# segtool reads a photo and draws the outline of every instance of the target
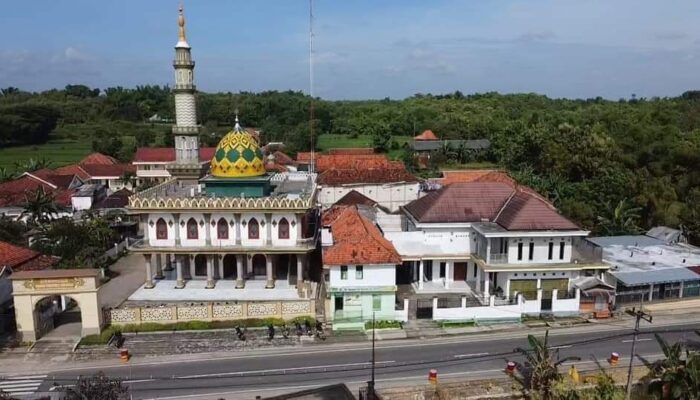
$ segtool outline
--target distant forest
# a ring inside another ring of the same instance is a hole
[[[656,225],[682,227],[696,244],[700,238],[700,92],[690,91],[673,98],[635,98],[611,101],[600,98],[580,100],[555,99],[533,94],[502,95],[495,93],[464,95],[459,92],[443,95],[420,94],[401,100],[331,101],[314,99],[314,134],[370,135],[379,151],[385,150],[392,136],[413,135],[429,128],[443,139],[491,139],[492,146],[483,159],[509,171],[517,180],[536,189],[549,198],[565,215],[598,234],[636,233]],[[100,90],[72,84],[63,89],[31,94],[12,87],[0,90],[0,147],[43,143],[51,138],[65,137],[92,142],[94,148],[128,161],[136,146],[171,145],[168,120],[173,120],[173,99],[169,87],[145,86],[129,89],[119,87]],[[203,125],[202,143],[213,145],[232,125],[236,108],[244,126],[260,128],[268,141],[284,141],[292,152],[309,148],[310,98],[298,92],[198,93],[199,122]],[[408,166],[412,167],[409,157],[403,157]],[[148,121],[156,114],[160,121]]]

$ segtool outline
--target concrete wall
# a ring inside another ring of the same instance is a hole
[[[164,247],[174,247],[176,242],[175,235],[176,237],[175,229],[179,229],[177,222],[172,214],[168,213],[153,213],[148,215],[148,216],[144,230],[147,230],[147,237],[151,246]],[[161,217],[166,223],[168,235],[167,234],[167,239],[157,239],[157,222]]]
[[[377,202],[382,206],[394,211],[398,211],[399,207],[419,198],[419,183],[398,183],[384,185],[378,184],[352,185],[344,186],[322,186],[319,191],[319,201],[324,208],[330,206],[339,200],[349,192],[354,190]]]
[[[517,264],[538,263],[536,264],[549,263],[553,264],[560,263],[567,263],[571,262],[572,248],[572,237],[560,237],[532,238],[524,237],[522,238],[510,238],[508,244],[508,263]],[[534,249],[533,260],[529,260],[529,243],[534,243]],[[559,257],[560,241],[565,243],[563,260]],[[518,243],[523,243],[522,260],[518,260]],[[548,256],[550,242],[554,244],[552,258],[551,261]],[[490,250],[494,252],[495,248]]]
[[[206,245],[206,230],[208,227],[207,221],[202,213],[180,213],[180,223],[177,227],[179,231],[180,242],[183,247],[198,247]],[[188,223],[192,218],[196,223],[198,234],[196,239],[188,239],[187,235]]]
[[[350,264],[348,267],[347,279],[341,279],[341,270],[340,266],[330,266],[330,288],[357,287],[381,287],[392,286],[396,284],[396,266],[392,265],[367,265],[363,266],[363,279],[356,279],[356,266]]]
[[[234,246],[236,243],[236,230],[235,221],[234,217],[232,213],[211,213],[211,221],[209,224],[211,243],[214,246],[220,247],[227,246]],[[228,227],[228,239],[218,239],[218,221],[223,218],[226,222]],[[210,224],[214,221],[214,225]]]

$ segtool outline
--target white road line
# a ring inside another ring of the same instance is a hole
[[[122,382],[124,383],[136,383],[147,382],[154,381],[157,379],[142,379],[138,380],[126,380]]]
[[[8,388],[26,387],[39,386],[40,386],[42,382],[40,380],[39,382],[25,383],[17,383],[19,384],[13,383],[5,383],[5,382],[0,384],[0,389],[4,390]]]
[[[10,394],[18,396],[23,395],[33,395],[34,393],[34,391],[30,391],[32,392],[14,392]]]
[[[573,345],[564,345],[560,346],[552,346],[551,349],[564,349],[573,347]]]
[[[369,362],[357,363],[335,364],[316,366],[310,366],[286,368],[277,369],[257,370],[222,373],[202,374],[176,377],[176,379],[186,379],[210,377],[237,376],[242,376],[254,374],[277,372],[281,372],[303,370],[309,370],[352,366],[371,365],[370,361]],[[395,361],[379,361],[374,364],[386,364],[395,363]]]
[[[28,375],[24,376],[7,376],[4,378],[8,380],[21,379],[43,379],[47,377],[47,375]]]
[[[650,338],[639,338],[638,340],[637,338],[637,342],[646,341],[650,341],[654,339]],[[623,340],[620,342],[625,343],[630,343],[634,341],[631,339],[627,339],[629,340]]]
[[[20,380],[9,379],[5,380],[0,380],[0,387],[5,384],[12,384],[31,383],[40,383],[43,381],[41,380]]]
[[[464,354],[460,354],[454,355],[454,358],[461,358],[474,357],[487,355],[490,353],[484,352],[482,353]]]

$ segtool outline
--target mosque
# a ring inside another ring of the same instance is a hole
[[[181,7],[178,20],[179,38],[175,48],[175,124],[172,129],[175,146],[175,160],[165,165],[171,179],[133,195],[129,200],[128,211],[139,220],[141,239],[130,245],[130,251],[143,257],[145,282],[128,300],[126,306],[135,307],[204,301],[210,302],[209,317],[216,318],[216,306],[244,302],[257,303],[255,307],[249,304],[247,314],[235,314],[240,317],[312,315],[318,288],[317,282],[318,270],[309,266],[317,252],[319,211],[316,205],[316,175],[308,172],[266,172],[264,155],[258,139],[242,128],[237,115],[234,128],[221,139],[209,162],[201,162],[194,82],[194,63],[185,31],[185,18]],[[131,319],[112,311],[112,322],[135,322],[118,319]],[[276,306],[262,307],[257,302],[271,302]],[[173,313],[158,320],[178,319]]]

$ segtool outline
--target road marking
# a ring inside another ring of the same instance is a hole
[[[0,381],[0,392],[4,392],[16,396],[32,395],[39,389],[46,375],[34,375],[30,376],[25,376],[7,377]],[[36,379],[29,379],[34,378]]]
[[[218,373],[206,374],[192,375],[176,377],[176,379],[188,379],[210,377],[239,376],[270,373],[273,372],[280,372],[304,370],[309,370],[341,367],[358,366],[370,366],[371,362],[363,362],[361,363],[356,363],[336,364],[316,366],[310,366],[286,368],[277,369],[257,370],[242,371],[236,372]],[[386,364],[395,363],[395,361],[379,361],[374,364]]]
[[[647,341],[651,341],[653,339],[649,338],[640,338],[636,340],[638,341],[637,342]],[[629,340],[623,340],[620,342],[625,343],[630,343],[634,341],[631,339],[627,339]]]
[[[124,383],[136,383],[147,382],[154,381],[157,379],[141,379],[137,380],[126,380],[122,382]]]
[[[573,345],[563,345],[559,346],[552,346],[551,349],[564,349],[573,347]]]
[[[5,378],[9,380],[22,379],[43,379],[47,377],[47,375],[28,375],[24,376],[8,376]]]
[[[454,355],[454,358],[461,358],[474,357],[487,355],[490,353],[485,352],[483,353],[464,354],[460,354]]]

